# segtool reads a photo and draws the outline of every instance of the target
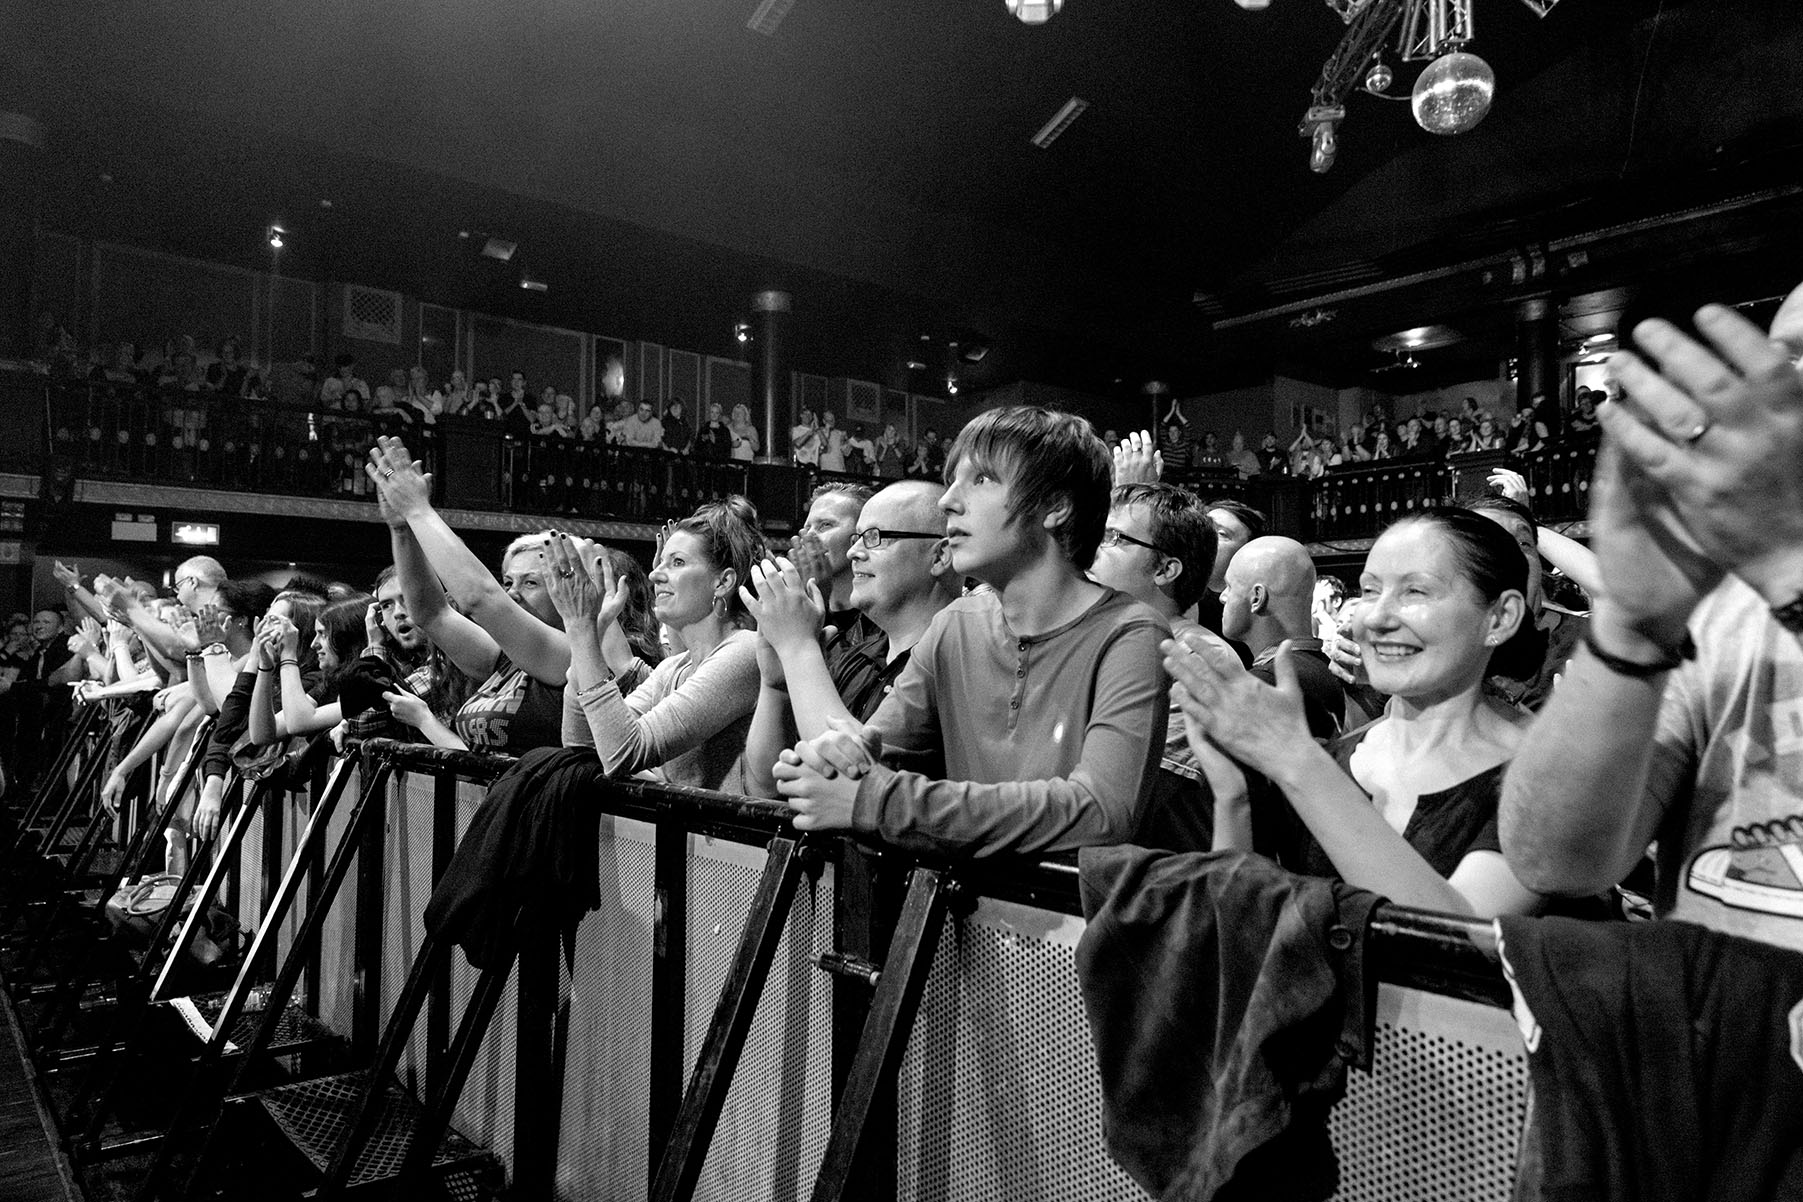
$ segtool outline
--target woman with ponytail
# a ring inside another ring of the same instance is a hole
[[[661,781],[744,793],[744,746],[759,691],[756,636],[737,592],[766,552],[754,506],[738,496],[700,508],[694,515],[665,528],[650,577],[653,617],[676,633],[683,649],[657,665],[633,688],[631,658],[623,659],[619,650],[630,642],[618,628],[630,598],[626,575],[616,570],[603,547],[555,533],[547,545],[548,589],[571,641],[571,666],[565,692],[563,733],[565,746],[592,746],[610,776],[624,776],[651,770]]]

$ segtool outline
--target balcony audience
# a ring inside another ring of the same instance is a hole
[[[761,453],[760,433],[752,421],[749,407],[741,403],[734,405],[728,427],[731,443],[731,458],[736,461],[751,462]]]

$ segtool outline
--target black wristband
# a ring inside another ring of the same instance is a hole
[[[1782,626],[1793,633],[1803,634],[1803,592],[1785,605],[1771,606],[1772,617]]]
[[[1614,674],[1637,679],[1653,677],[1673,670],[1696,656],[1696,645],[1687,631],[1678,647],[1668,652],[1665,659],[1651,663],[1643,663],[1618,656],[1603,649],[1596,640],[1593,626],[1586,626],[1582,642],[1591,655],[1605,668]]]

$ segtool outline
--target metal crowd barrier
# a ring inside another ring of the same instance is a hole
[[[452,1116],[457,1129],[500,1155],[519,1198],[829,1197],[1138,1199],[1144,1194],[1106,1155],[1100,1135],[1100,1092],[1072,959],[1081,928],[1074,870],[1052,864],[931,866],[897,855],[868,855],[844,840],[797,841],[780,805],[629,780],[599,792],[602,906],[578,928],[569,978],[561,979],[554,940],[525,947]],[[1511,1193],[1527,1075],[1486,925],[1387,906],[1373,925],[1372,959],[1381,976],[1375,1071],[1354,1074],[1333,1120],[1345,1199],[1504,1199]],[[367,751],[396,770],[379,869],[359,876],[353,910],[328,929],[321,1017],[342,1031],[370,1031],[371,1013],[391,1009],[422,937],[424,901],[475,807],[497,768],[493,756],[375,743]],[[435,1080],[453,1001],[460,1009],[478,975],[458,955],[401,1058],[403,1080]],[[882,1064],[860,1056],[859,1035],[886,995],[902,1011],[885,1014],[899,1035]],[[788,878],[793,904],[762,938],[742,939],[765,898]],[[895,925],[918,936],[919,963],[883,963],[883,932]],[[857,1139],[834,1127],[834,1102],[848,1089],[867,1095]],[[684,1090],[723,1071],[731,1080],[710,1116]],[[353,969],[357,926],[381,932],[379,956]],[[690,1173],[657,1172],[670,1147],[697,1151]],[[722,1060],[720,1016],[744,1039],[734,1065]],[[748,948],[768,952],[761,988],[747,989]],[[912,983],[884,992],[882,974]],[[923,873],[946,886],[922,890]]]

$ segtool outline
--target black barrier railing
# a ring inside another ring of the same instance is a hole
[[[687,515],[703,503],[736,493],[750,497],[773,526],[798,520],[814,485],[844,479],[880,487],[885,480],[773,464],[709,460],[663,451],[508,432],[500,423],[448,415],[431,424],[411,424],[400,416],[99,383],[54,382],[31,376],[0,377],[0,404],[9,412],[42,414],[39,438],[0,440],[0,470],[52,474],[51,495],[78,477],[370,502],[375,498],[363,470],[365,454],[377,433],[399,434],[434,473],[436,500],[456,507],[656,524]],[[1440,459],[1333,467],[1318,481],[1263,475],[1247,480],[1215,464],[1192,465],[1169,478],[1204,497],[1241,499],[1268,513],[1270,531],[1309,541],[1369,538],[1390,522],[1453,496],[1454,468]],[[1585,516],[1596,447],[1595,435],[1582,435],[1508,461],[1528,479],[1533,509],[1545,521],[1571,521]]]
[[[651,1074],[652,1197],[667,1202],[690,1196],[783,919],[800,874],[821,862],[833,862],[842,875],[869,852],[848,839],[810,840],[793,832],[788,808],[781,803],[640,781],[607,782],[594,802],[605,814],[654,824],[658,841],[654,998]],[[859,986],[834,993],[834,1028],[859,1032],[858,1046],[835,1058],[833,1126],[812,1195],[816,1199],[894,1196],[894,1148],[875,1127],[893,1112],[885,1107],[945,916],[983,896],[1080,916],[1076,869],[1059,863],[933,862],[884,852],[892,876],[907,875],[907,896],[884,917],[871,889],[834,889],[834,931],[874,925],[883,931],[873,946],[819,956],[819,967]],[[682,859],[665,856],[692,833],[768,848],[768,856],[735,962],[725,981],[715,1015],[692,1072],[684,1074],[681,1025],[688,876]],[[1371,960],[1383,981],[1504,1008],[1509,995],[1498,968],[1492,929],[1488,923],[1386,905],[1378,909],[1371,931]],[[561,1094],[561,1084],[544,1078],[550,1033],[521,1028],[517,1055],[539,1063],[515,1073],[520,1090],[514,1101],[516,1171],[538,1180],[556,1161],[555,1129],[542,1107]],[[488,779],[507,761],[485,754],[376,742],[365,752],[394,771]],[[555,987],[522,974],[519,1014],[548,1012],[526,991]],[[547,1176],[518,1196],[540,1197]]]

